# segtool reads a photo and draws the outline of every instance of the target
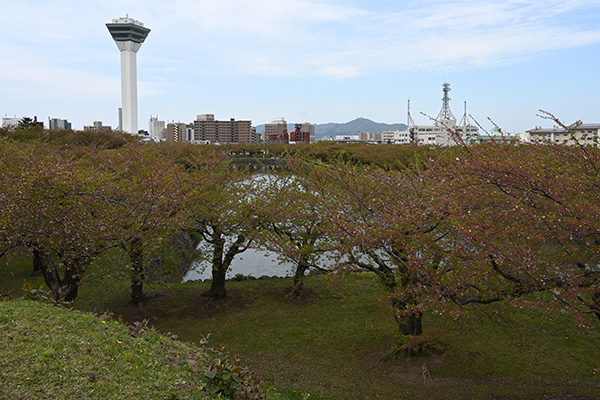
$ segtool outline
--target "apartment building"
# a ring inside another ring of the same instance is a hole
[[[187,128],[186,124],[182,123],[168,123],[166,129],[166,142],[185,142],[187,138]]]
[[[547,128],[537,127],[526,132],[528,136],[528,141],[534,143],[550,143],[572,145],[578,144],[596,146],[597,148],[600,137],[600,124],[595,123],[585,124],[581,124],[572,126],[570,131],[560,127]]]
[[[197,116],[193,124],[193,141],[199,143],[256,143],[256,134],[255,130],[252,126],[252,122],[248,120],[244,120],[236,121],[233,117],[228,121],[219,121],[214,119],[214,114],[202,114]]]
[[[49,118],[49,129],[52,130],[71,130],[72,128],[72,124],[65,119],[53,118]]]

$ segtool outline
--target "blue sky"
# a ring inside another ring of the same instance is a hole
[[[459,120],[466,100],[468,110],[487,130],[492,127],[488,117],[509,132],[521,132],[539,125],[552,125],[536,115],[539,109],[549,110],[566,122],[600,122],[600,23],[600,0],[452,0],[398,1],[386,0],[162,0],[46,0],[0,0],[0,115],[66,118],[78,129],[98,119],[116,128],[120,94],[120,54],[104,24],[127,14],[152,30],[138,54],[139,128],[147,129],[149,115],[158,115],[161,120],[191,122],[197,114],[212,113],[218,119],[252,119],[254,126],[283,116],[288,122],[347,122],[359,116],[386,123],[406,122],[407,102],[410,98],[413,118],[419,124],[430,123],[420,112],[436,116],[441,107],[442,83],[451,83],[451,109]]]

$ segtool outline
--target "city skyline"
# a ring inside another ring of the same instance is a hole
[[[600,2],[588,0],[558,1],[410,1],[399,4],[389,1],[233,0],[216,2],[183,0],[167,3],[155,1],[25,1],[3,4],[0,48],[5,56],[0,63],[0,113],[9,117],[67,118],[76,129],[98,120],[116,128],[120,103],[120,67],[105,22],[127,15],[153,28],[152,38],[138,55],[139,129],[147,129],[150,115],[158,115],[161,120],[191,122],[197,114],[212,113],[218,119],[252,120],[256,126],[283,117],[290,122],[345,122],[361,117],[384,123],[406,123],[406,104],[410,98],[412,115],[418,125],[431,123],[420,111],[436,117],[441,105],[441,85],[448,81],[452,86],[450,109],[459,120],[463,113],[463,102],[467,100],[468,112],[489,129],[488,116],[507,131],[522,131],[552,124],[537,117],[538,108],[548,110],[569,124],[580,118],[587,123],[600,122],[600,113],[596,97],[600,84],[596,70],[600,55],[600,29],[595,22],[600,14]]]

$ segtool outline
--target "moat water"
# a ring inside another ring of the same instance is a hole
[[[280,263],[276,255],[261,250],[249,249],[234,258],[230,269],[227,273],[227,279],[234,278],[238,273],[247,276],[252,276],[258,278],[262,276],[277,276],[279,277],[292,276],[294,264],[290,263]],[[209,262],[204,261],[195,263],[195,267],[185,275],[184,281],[211,279],[211,268]]]

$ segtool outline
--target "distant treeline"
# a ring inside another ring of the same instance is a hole
[[[387,170],[400,169],[414,161],[435,157],[438,152],[435,148],[427,146],[407,145],[374,145],[355,143],[344,144],[322,141],[314,144],[253,144],[195,145],[183,143],[165,143],[168,147],[176,148],[181,147],[180,152],[187,153],[194,150],[183,150],[187,146],[192,146],[201,153],[221,149],[234,158],[263,159],[259,163],[252,161],[234,161],[235,164],[248,166],[254,169],[274,166],[274,162],[263,160],[285,156],[302,156],[326,162],[337,160],[350,161],[366,165],[379,167]],[[140,140],[140,136],[114,131],[43,130],[38,128],[26,129],[14,129],[0,128],[0,139],[21,142],[43,141],[67,147],[88,146],[115,149],[129,143],[134,143]]]

